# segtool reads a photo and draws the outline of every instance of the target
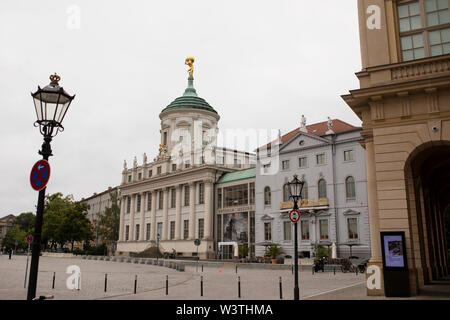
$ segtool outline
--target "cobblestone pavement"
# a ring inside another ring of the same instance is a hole
[[[294,277],[290,270],[239,269],[237,274],[233,265],[218,267],[205,267],[201,273],[201,268],[196,272],[196,266],[186,266],[186,272],[181,272],[167,267],[123,262],[102,261],[71,258],[40,257],[37,295],[54,295],[55,299],[84,300],[101,299],[160,299],[181,300],[185,299],[194,300],[238,300],[238,275],[241,281],[241,300],[251,299],[260,300],[267,300],[280,299],[279,277],[282,276],[283,299],[292,299]],[[301,298],[315,297],[320,294],[343,288],[349,288],[365,282],[365,275],[335,273],[319,273],[314,275],[310,272],[304,271],[299,273],[299,284]],[[26,293],[24,283],[26,256],[15,256],[9,261],[8,256],[4,255],[0,257],[0,299],[26,299]],[[81,290],[69,290],[66,286],[66,282],[70,274],[65,273],[69,265],[78,265],[81,270]],[[107,293],[104,292],[104,285],[105,273],[108,274]],[[200,296],[200,279],[203,275],[203,297]],[[135,275],[137,275],[137,293],[133,294]],[[165,285],[166,275],[169,279],[169,287],[167,296]],[[56,272],[55,283],[55,289],[52,289],[53,272]]]

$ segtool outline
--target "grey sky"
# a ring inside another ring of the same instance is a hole
[[[1,165],[3,178],[0,187],[0,216],[35,210],[38,193],[29,186],[29,176],[32,165],[42,157],[37,154],[43,138],[32,123],[36,120],[30,92],[49,83],[49,74],[56,72],[62,77],[60,84],[68,93],[76,95],[63,123],[65,131],[57,135],[52,143],[53,155],[50,159],[52,171],[47,193],[62,192],[80,199],[120,183],[123,160],[131,164],[135,154],[142,163],[142,153],[146,152],[150,161],[156,155],[159,143],[160,111],[183,92],[187,84],[187,67],[183,61],[188,54],[195,57],[194,85],[198,94],[212,105],[222,117],[218,125],[221,130],[230,128],[281,129],[283,134],[299,126],[301,114],[305,115],[309,124],[326,120],[327,116],[341,119],[355,125],[362,124],[339,96],[359,86],[354,73],[361,69],[356,1],[252,0],[181,0],[159,1],[140,0],[124,1],[39,1],[1,0],[0,5],[0,103],[2,123],[0,129]],[[69,28],[73,12],[66,12],[73,4],[81,10],[80,29]]]

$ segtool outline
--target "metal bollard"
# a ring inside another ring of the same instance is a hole
[[[284,299],[282,297],[282,278],[280,275],[279,280],[279,285],[280,295],[280,299]]]
[[[137,284],[137,275],[135,275],[134,290],[134,294],[136,294]]]
[[[107,290],[107,274],[105,274],[105,279],[104,288],[104,292],[108,291]]]
[[[52,285],[52,289],[56,288],[55,287],[55,273],[54,271]]]
[[[235,268],[235,273],[237,274],[238,267],[236,263]]]
[[[203,276],[201,276],[201,283],[200,290],[200,294],[203,298]]]
[[[203,271],[203,264],[202,266],[202,273]]]
[[[334,270],[334,276],[336,273],[336,268],[334,266],[333,272]]]
[[[168,295],[168,275],[166,275],[166,295]]]
[[[357,276],[358,274],[358,268],[357,265],[355,269],[357,269],[355,271]]]
[[[238,276],[238,298],[241,298],[241,287],[240,276]]]

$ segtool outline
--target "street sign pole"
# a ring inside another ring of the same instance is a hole
[[[294,207],[289,214],[289,217],[292,223],[294,223],[294,272],[295,270],[294,278],[294,300],[299,300],[299,295],[298,274],[298,222],[300,219],[300,214],[298,210],[298,206],[297,201],[294,200]]]
[[[27,278],[28,266],[29,259],[30,247],[30,243],[28,243],[27,259],[26,264],[25,276],[24,281],[24,288],[26,288],[26,282]]]

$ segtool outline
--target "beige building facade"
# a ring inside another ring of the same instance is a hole
[[[392,0],[358,0],[358,4],[362,65],[362,71],[355,73],[360,82],[360,89],[352,90],[342,97],[363,122],[363,145],[366,150],[368,196],[371,243],[371,264],[382,268],[382,254],[380,232],[393,231],[405,231],[410,296],[419,294],[421,286],[448,275],[449,269],[447,243],[445,237],[444,212],[450,204],[450,24],[449,1],[431,0],[396,1]],[[383,279],[380,288],[368,289],[368,295],[385,295]]]

